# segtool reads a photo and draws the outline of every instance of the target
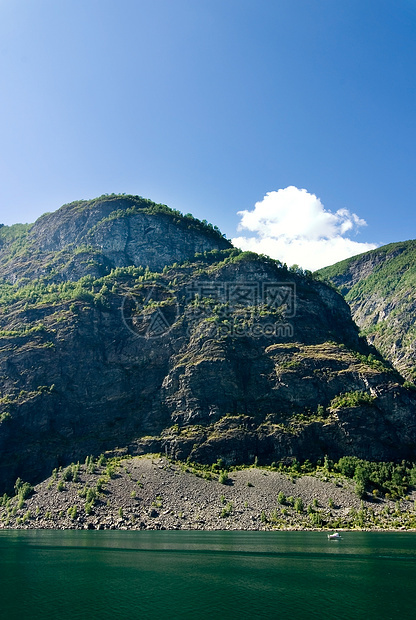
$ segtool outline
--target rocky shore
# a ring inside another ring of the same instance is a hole
[[[269,469],[252,467],[226,472],[212,473],[199,471],[191,465],[172,462],[164,457],[153,455],[118,460],[101,464],[92,460],[56,471],[25,497],[21,489],[14,498],[3,497],[0,512],[0,529],[137,529],[234,530],[308,529],[412,529],[416,527],[415,491],[399,501],[367,496],[362,500],[356,496],[351,480],[320,471],[313,475],[291,476]]]

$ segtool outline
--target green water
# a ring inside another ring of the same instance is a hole
[[[391,619],[416,617],[416,533],[345,533],[341,541],[328,541],[325,532],[229,532],[137,531],[1,531],[0,536],[0,615],[2,619],[34,620],[157,619],[255,619],[259,618],[294,619]]]

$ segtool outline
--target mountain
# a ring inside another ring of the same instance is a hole
[[[93,201],[77,201],[62,207],[56,212],[43,215],[32,225],[3,226],[0,230],[0,277],[9,282],[21,282],[25,277],[31,280],[40,278],[43,282],[54,283],[79,280],[83,276],[101,277],[109,273],[112,268],[142,265],[152,270],[162,270],[164,266],[193,256],[198,252],[230,248],[231,244],[224,238],[216,227],[169,208],[138,196],[113,196],[103,196]]]
[[[416,381],[416,329],[414,319],[416,315],[416,240],[390,244],[343,261],[319,271],[320,275],[334,283],[345,297],[351,308],[353,318],[369,341],[410,381]]]
[[[105,196],[95,200],[72,203],[28,226],[19,225],[0,228],[0,489],[10,491],[17,477],[35,483],[47,477],[54,468],[105,452],[137,454],[161,451],[173,458],[211,464],[221,457],[227,463],[267,463],[295,458],[315,460],[326,455],[335,460],[346,454],[373,460],[415,459],[416,433],[415,392],[405,386],[403,378],[360,337],[345,301],[336,290],[299,269],[291,270],[278,261],[234,248],[214,226],[137,196]]]

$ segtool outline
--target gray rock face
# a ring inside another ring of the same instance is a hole
[[[388,368],[375,369],[365,363],[367,350],[350,318],[348,307],[339,294],[322,284],[290,273],[260,259],[233,263],[217,268],[199,266],[171,269],[162,277],[165,284],[176,279],[180,311],[170,329],[159,337],[146,338],[130,329],[121,310],[123,292],[108,293],[104,307],[84,302],[52,304],[29,309],[18,304],[2,317],[3,336],[0,340],[1,413],[0,434],[0,487],[9,490],[18,476],[33,481],[41,480],[55,467],[125,445],[131,453],[160,450],[177,457],[212,462],[222,457],[231,462],[251,462],[257,456],[266,462],[294,456],[299,458],[338,457],[345,454],[376,458],[411,457],[416,442],[415,397],[397,383],[398,379]],[[274,314],[262,308],[254,318],[239,306],[223,317],[215,305],[203,310],[201,305],[184,301],[186,288],[200,286],[202,281],[215,287],[237,283],[269,283],[292,284],[296,290],[296,315],[289,317],[293,332],[269,334],[265,328],[255,332],[253,325],[264,328],[273,320],[281,320],[280,307]],[[340,393],[362,391],[376,395],[375,404],[330,411],[331,400]],[[44,325],[41,330],[14,336],[12,327],[27,322]],[[316,417],[319,406],[325,408],[324,418]]]
[[[18,246],[5,243],[0,252],[1,278],[18,281],[15,287],[5,284],[0,303],[0,491],[11,490],[17,477],[34,483],[46,477],[53,468],[116,449],[132,453],[163,451],[174,457],[214,462],[220,457],[232,463],[252,462],[256,456],[266,462],[289,458],[338,458],[345,454],[377,459],[416,458],[416,396],[403,386],[402,378],[372,352],[352,322],[348,305],[336,291],[313,278],[293,273],[272,260],[230,250],[228,242],[214,230],[191,219],[157,209],[144,200],[122,199],[71,205],[38,220]],[[129,268],[142,263],[160,272],[153,276],[144,270]],[[30,285],[19,290],[19,277],[33,278]],[[335,398],[345,393],[354,395],[338,406]],[[189,261],[181,266],[171,264],[185,259]]]
[[[88,235],[92,228],[116,210],[120,209],[124,211],[135,204],[131,199],[117,199],[90,201],[82,201],[63,206],[57,211],[40,217],[33,226],[30,232],[30,239],[37,244],[39,250],[46,252],[52,252],[61,251],[71,244],[75,247],[85,243]]]
[[[119,267],[134,265],[148,266],[152,271],[161,271],[165,266],[191,258],[197,253],[201,253],[215,249],[225,249],[229,247],[229,242],[210,239],[199,231],[193,230],[185,230],[173,222],[171,216],[157,216],[146,214],[138,214],[108,222],[101,223],[89,234],[88,239],[94,248],[98,248],[112,266]]]
[[[388,245],[347,260],[319,271],[323,275],[331,279],[345,296],[351,308],[353,319],[366,335],[369,342],[379,349],[384,356],[410,381],[416,381],[416,350],[414,338],[414,321],[416,314],[416,296],[415,292],[416,276],[415,262],[416,256],[416,241],[408,241]]]
[[[19,250],[13,261],[10,260],[10,248],[7,244],[0,248],[0,276],[14,283],[23,277],[32,279],[42,277],[54,282],[75,281],[88,273],[97,279],[110,272],[112,268],[131,266],[149,267],[150,271],[161,271],[164,266],[194,258],[195,254],[207,251],[228,249],[232,246],[218,231],[192,218],[182,216],[167,208],[138,197],[117,197],[109,199],[98,199],[94,201],[83,201],[64,206],[56,212],[45,215],[38,219],[24,238],[23,251]]]

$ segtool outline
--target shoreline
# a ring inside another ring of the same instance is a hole
[[[189,532],[263,532],[310,532],[328,534],[335,531],[334,529],[322,528],[287,528],[283,527],[279,528],[252,529],[246,530],[240,528],[216,529],[176,528],[146,528],[122,527],[100,528],[93,528],[72,526],[64,527],[38,527],[16,526],[14,527],[0,527],[0,534],[3,532],[29,531],[37,531],[35,532],[48,531],[60,532],[67,531],[133,531],[138,532],[143,531],[176,532],[174,531]],[[399,533],[408,534],[416,532],[416,528],[403,529],[369,528],[359,528],[353,529],[341,528],[337,528],[336,532],[343,533]]]
[[[408,498],[395,501],[367,496],[363,501],[354,493],[352,481],[341,476],[321,475],[304,475],[295,477],[265,468],[251,467],[230,471],[219,479],[209,479],[189,465],[173,462],[160,455],[146,455],[119,460],[110,467],[91,462],[58,471],[35,487],[33,493],[25,499],[17,497],[5,500],[0,508],[0,530],[32,529],[37,530],[152,530],[247,531],[316,531],[328,533],[335,530],[342,532],[363,531],[392,532],[416,532],[415,491],[409,492]]]

